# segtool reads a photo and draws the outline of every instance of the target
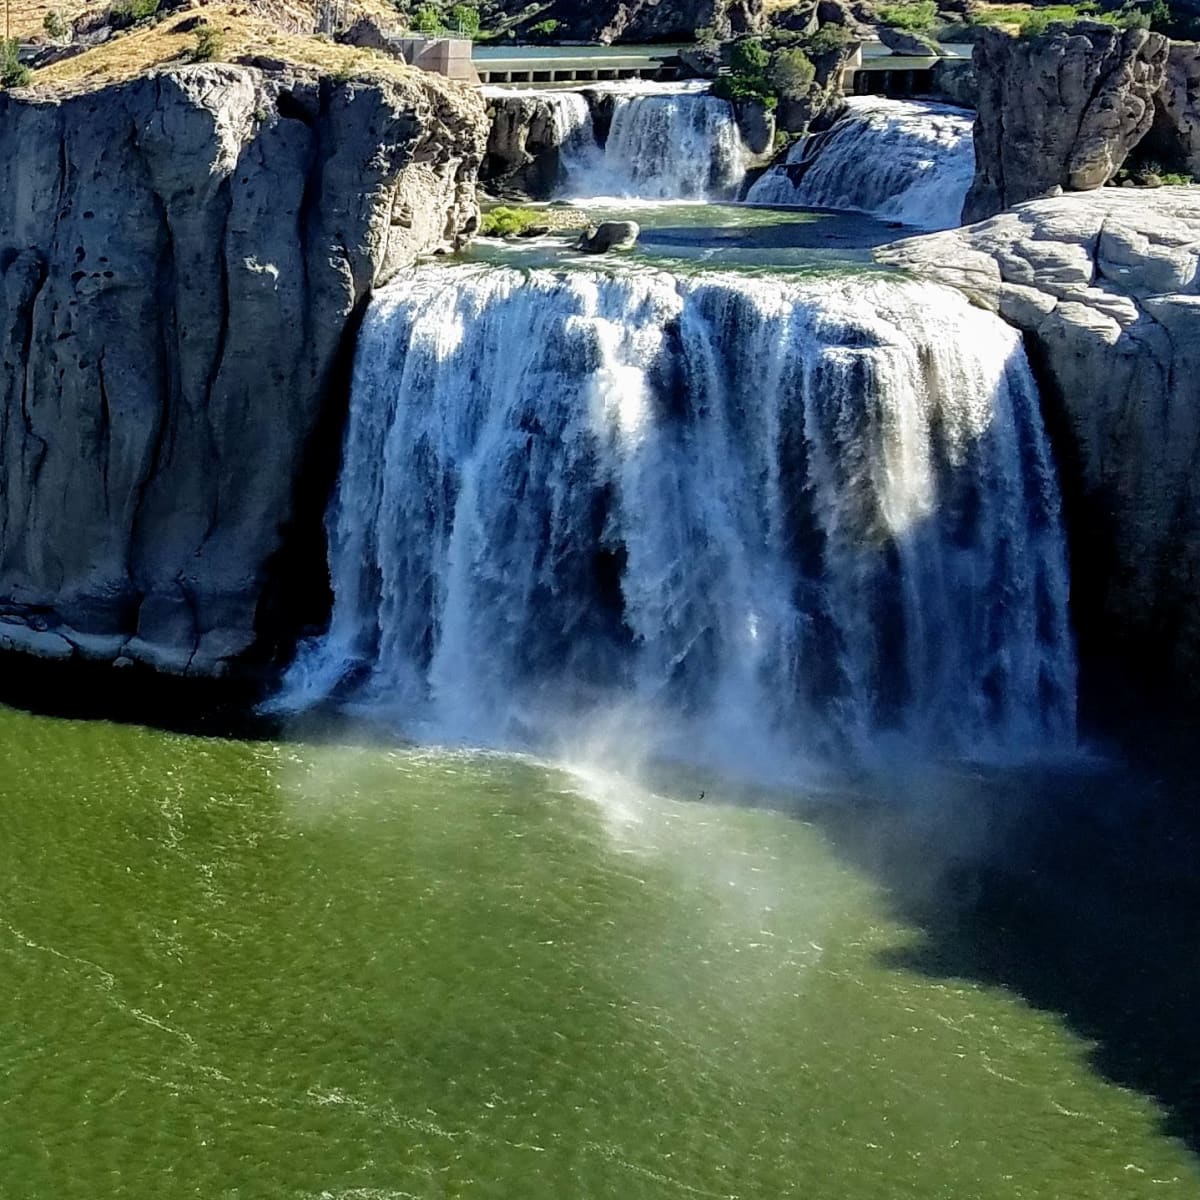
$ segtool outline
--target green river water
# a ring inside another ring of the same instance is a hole
[[[1033,1009],[1009,991],[899,965],[924,934],[896,916],[880,881],[839,852],[821,823],[718,801],[674,798],[516,758],[355,745],[203,739],[128,726],[49,719],[0,709],[0,1028],[0,1195],[6,1200],[328,1197],[342,1200],[741,1197],[1101,1200],[1200,1196],[1195,1158],[1163,1132],[1163,1115],[1145,1095],[1107,1083],[1058,1014]]]

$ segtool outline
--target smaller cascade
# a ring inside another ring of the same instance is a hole
[[[612,198],[655,201],[732,199],[738,194],[751,156],[739,131],[732,104],[707,94],[707,84],[653,84],[625,82],[592,86],[586,91],[485,89],[485,96],[499,106],[493,133],[493,151],[510,170],[553,153],[554,168],[536,177],[551,184],[546,191],[533,190],[554,199]],[[607,136],[598,131],[592,105],[607,107]]]
[[[597,152],[597,144],[591,109],[586,99],[580,92],[547,92],[541,97],[549,108],[551,117],[555,143],[558,147],[562,168],[568,175],[593,158]]]
[[[847,98],[847,112],[828,130],[797,142],[789,151],[785,161],[766,172],[748,191],[746,203],[856,210],[930,231],[959,226],[963,205],[974,175],[973,112],[946,105],[869,96]]]
[[[661,85],[652,93],[640,88],[613,89],[612,123],[603,151],[595,156],[565,160],[566,175],[564,195],[579,197],[600,195],[653,200],[708,200],[734,197],[744,177],[749,156],[741,136],[731,104],[687,84],[664,90]]]

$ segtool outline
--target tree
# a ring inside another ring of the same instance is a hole
[[[413,26],[416,31],[425,35],[433,35],[442,32],[444,27],[441,12],[438,7],[432,4],[423,4],[417,10],[413,22]]]
[[[207,23],[201,25],[196,29],[195,38],[195,45],[191,52],[193,62],[206,62],[221,58],[224,47],[224,36],[222,31]]]
[[[5,88],[26,86],[32,80],[32,71],[19,61],[19,43],[17,39],[4,37],[0,41],[0,89]]]
[[[760,77],[764,76],[771,57],[759,38],[744,38],[734,43],[731,49],[730,56],[731,71],[736,75],[755,76]]]
[[[773,56],[769,70],[769,79],[776,93],[786,99],[801,99],[807,95],[815,78],[815,66],[802,49],[787,49],[779,51]]]
[[[71,35],[71,28],[58,10],[51,10],[46,14],[43,24],[46,33],[53,41],[62,42],[69,40]]]
[[[473,38],[477,36],[480,30],[480,14],[478,8],[470,4],[458,3],[449,10],[448,23],[451,30],[465,37]]]

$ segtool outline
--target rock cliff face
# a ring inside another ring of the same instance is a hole
[[[559,22],[554,37],[563,40],[599,41],[605,43],[619,42],[690,41],[697,29],[710,26],[720,38],[758,30],[763,22],[763,0],[590,0],[585,4],[575,0],[553,0],[549,5],[536,6],[525,24],[531,26],[550,20]],[[501,7],[515,14],[530,7],[524,0],[502,0]]]
[[[102,90],[63,98],[0,94],[0,646],[51,657],[143,662],[163,671],[215,677],[258,642],[264,596],[286,562],[293,537],[319,541],[321,497],[306,496],[324,408],[336,400],[340,357],[370,288],[422,252],[457,243],[478,221],[473,182],[487,130],[479,98],[434,80],[333,82],[291,72],[206,64],[166,71]],[[296,514],[312,510],[315,528],[296,530]]]
[[[962,215],[967,224],[1054,190],[1087,190],[1100,187],[1114,176],[1133,147],[1148,133],[1154,121],[1154,96],[1164,81],[1168,46],[1163,36],[1142,30],[1123,31],[1099,23],[1055,28],[1038,37],[1017,39],[995,30],[984,30],[976,42],[973,61],[978,83],[978,118],[975,129],[976,175]]]
[[[481,180],[494,193],[512,191],[543,200],[551,196],[560,176],[560,151],[565,132],[550,101],[522,91],[491,98],[488,107],[491,123]]]
[[[1073,604],[1086,662],[1107,660],[1193,702],[1200,699],[1200,252],[1200,189],[1165,188],[1147,192],[1110,189],[1030,203],[971,227],[899,242],[876,252],[882,261],[960,288],[1022,329],[1043,384],[1043,398],[1066,477],[1073,559]]]
[[[1200,179],[1200,43],[1179,42],[1171,45],[1167,62],[1164,82],[1155,99],[1156,109],[1153,127],[1147,139],[1147,149],[1168,169],[1182,171]]]

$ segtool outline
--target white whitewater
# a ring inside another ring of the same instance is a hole
[[[610,131],[602,153],[588,161],[568,160],[564,195],[577,197],[606,196],[652,200],[711,200],[735,198],[745,176],[749,155],[742,140],[731,104],[687,84],[669,91],[613,90],[614,109]]]
[[[800,282],[777,277],[542,271],[440,266],[421,268],[375,295],[360,336],[342,475],[329,515],[334,608],[330,633],[304,648],[288,680],[286,702],[295,708],[334,693],[425,735],[502,745],[534,744],[568,727],[631,710],[657,749],[760,773],[815,752],[873,754],[891,735],[935,752],[979,756],[1068,746],[1073,738],[1075,675],[1057,487],[1032,379],[1017,334],[950,290],[867,277]]]
[[[495,87],[486,91],[488,96],[532,95],[549,107],[560,155],[562,180],[555,197],[561,199],[684,200],[699,201],[735,198],[743,182],[750,156],[742,140],[731,103],[706,94],[707,84],[652,84],[633,81],[595,84],[588,91],[606,96],[613,106],[611,126],[604,146],[599,143],[589,102],[581,92],[549,89],[526,93]]]
[[[974,174],[973,112],[946,105],[869,96],[847,98],[848,111],[828,130],[797,142],[789,151],[784,164],[775,166],[756,181],[746,196],[747,203],[861,210],[877,217],[931,230],[957,227],[961,222],[961,211]]]

